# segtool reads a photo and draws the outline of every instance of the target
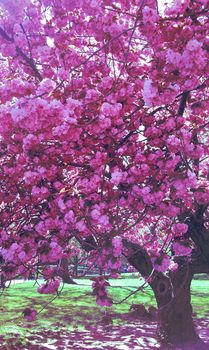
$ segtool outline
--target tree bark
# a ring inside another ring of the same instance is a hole
[[[5,286],[4,277],[2,273],[0,276],[0,288],[4,288]]]
[[[192,275],[189,270],[188,266],[180,266],[179,270],[167,277],[163,276],[158,277],[150,284],[155,295],[158,307],[158,333],[161,343],[167,346],[180,346],[186,349],[195,349],[195,345],[200,347],[200,339],[196,332],[192,316],[192,312],[190,288],[192,277]]]
[[[74,274],[76,278],[78,275],[78,270],[79,262],[77,257],[75,255],[74,262]]]

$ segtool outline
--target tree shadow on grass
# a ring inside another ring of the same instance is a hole
[[[56,331],[46,330],[40,331],[33,335],[29,336],[24,340],[20,338],[16,335],[7,340],[6,338],[2,339],[2,343],[1,350],[38,350],[52,349],[55,350],[72,350],[77,349],[82,350],[86,349],[93,350],[121,350],[160,349],[155,339],[155,325],[147,324],[141,322],[137,324],[133,323],[128,325],[120,326],[101,324],[97,326],[93,326],[87,325],[85,330],[80,330],[68,331],[61,329]]]
[[[85,350],[149,350],[162,349],[156,339],[156,331],[157,327],[156,322],[152,322],[149,320],[137,320],[131,319],[126,315],[122,315],[123,324],[117,325],[113,325],[114,315],[109,314],[105,314],[100,320],[96,326],[86,322],[84,330],[74,328],[71,332],[63,327],[63,324],[58,323],[54,323],[54,330],[45,329],[38,331],[35,333],[29,333],[24,339],[15,334],[5,337],[0,337],[1,346],[1,350]],[[202,339],[207,341],[209,337],[208,319],[198,319],[196,321],[197,327]],[[199,350],[198,348],[192,347],[188,350]],[[209,349],[209,345],[206,345],[206,349]]]

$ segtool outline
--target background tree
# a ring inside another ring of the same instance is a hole
[[[192,310],[190,302],[190,284],[194,273],[209,272],[208,191],[208,63],[209,40],[207,35],[209,6],[207,0],[175,2],[163,7],[155,1],[121,0],[116,1],[102,0],[42,0],[26,1],[1,0],[0,25],[1,64],[0,109],[0,156],[1,161],[0,180],[1,192],[0,235],[1,253],[4,263],[0,265],[5,280],[9,280],[21,275],[27,277],[39,263],[58,263],[65,255],[70,241],[76,239],[90,255],[91,261],[115,275],[120,267],[120,257],[122,252],[147,281],[153,289],[158,304],[159,332],[163,341],[174,344],[198,342],[192,318]],[[47,284],[39,288],[40,292],[56,292],[59,285],[52,272],[46,270],[44,274]],[[94,290],[105,292],[97,301],[103,305],[112,305],[106,293],[106,281],[100,277],[94,284]]]

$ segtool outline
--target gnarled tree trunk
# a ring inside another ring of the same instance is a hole
[[[165,347],[166,350],[172,348],[181,347],[181,349],[198,350],[206,349],[206,346],[201,341],[196,332],[192,314],[191,298],[190,287],[193,275],[187,262],[183,259],[177,263],[179,263],[179,269],[171,273],[167,276],[157,271],[153,273],[153,269],[152,264],[148,255],[144,249],[136,244],[126,241],[127,251],[126,257],[130,264],[136,268],[145,279],[150,275],[152,276],[149,283],[155,295],[158,308],[158,334],[161,342]]]
[[[173,346],[179,346],[190,349],[200,349],[201,343],[196,331],[192,316],[191,296],[190,289],[192,275],[189,270],[188,267],[183,265],[184,266],[180,266],[179,270],[167,277],[158,274],[151,284],[150,284],[155,295],[158,307],[158,334],[162,344]]]

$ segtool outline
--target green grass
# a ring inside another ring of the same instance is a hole
[[[14,331],[20,334],[25,333],[25,328],[28,324],[22,317],[22,312],[24,308],[29,307],[37,309],[39,312],[46,304],[46,307],[40,314],[35,324],[36,330],[43,327],[52,328],[56,325],[60,327],[66,327],[72,329],[83,326],[85,319],[85,323],[97,324],[101,319],[106,311],[110,311],[115,314],[115,322],[120,322],[119,314],[128,312],[132,303],[144,303],[145,305],[156,304],[151,291],[149,288],[130,297],[127,301],[117,305],[114,304],[111,308],[104,308],[97,305],[95,301],[95,296],[92,295],[91,280],[78,280],[79,285],[65,285],[60,296],[51,302],[53,295],[46,295],[37,293],[37,284],[35,287],[33,281],[16,284],[7,289],[1,297],[0,316],[0,334],[10,333]],[[110,280],[112,287],[109,288],[109,293],[115,302],[120,302],[139,286],[140,282],[135,278]]]
[[[196,314],[197,317],[209,317],[209,280],[193,280],[192,283],[192,287],[191,291],[192,295],[192,302],[193,310]]]
[[[135,294],[121,304],[115,304],[110,308],[103,308],[98,306],[95,301],[95,296],[92,296],[91,281],[86,279],[78,280],[79,285],[65,285],[61,294],[54,301],[50,303],[54,295],[46,295],[37,293],[37,285],[35,286],[33,281],[16,284],[7,289],[0,298],[0,334],[4,335],[13,333],[17,333],[23,336],[29,333],[36,333],[44,329],[55,330],[66,329],[73,330],[79,328],[84,328],[87,324],[96,325],[99,323],[106,312],[110,312],[114,314],[113,320],[115,324],[122,322],[119,314],[128,313],[131,303],[142,303],[147,306],[156,304],[152,291],[148,288]],[[194,312],[196,312],[198,317],[206,317],[206,314],[209,309],[209,280],[194,280],[192,284],[192,301]],[[138,278],[125,278],[114,280],[110,280],[111,286],[108,292],[115,302],[120,302],[125,298],[142,283]],[[39,315],[36,322],[30,324],[23,319],[22,314],[23,309],[27,307],[36,308],[39,312],[45,305],[46,307]]]

